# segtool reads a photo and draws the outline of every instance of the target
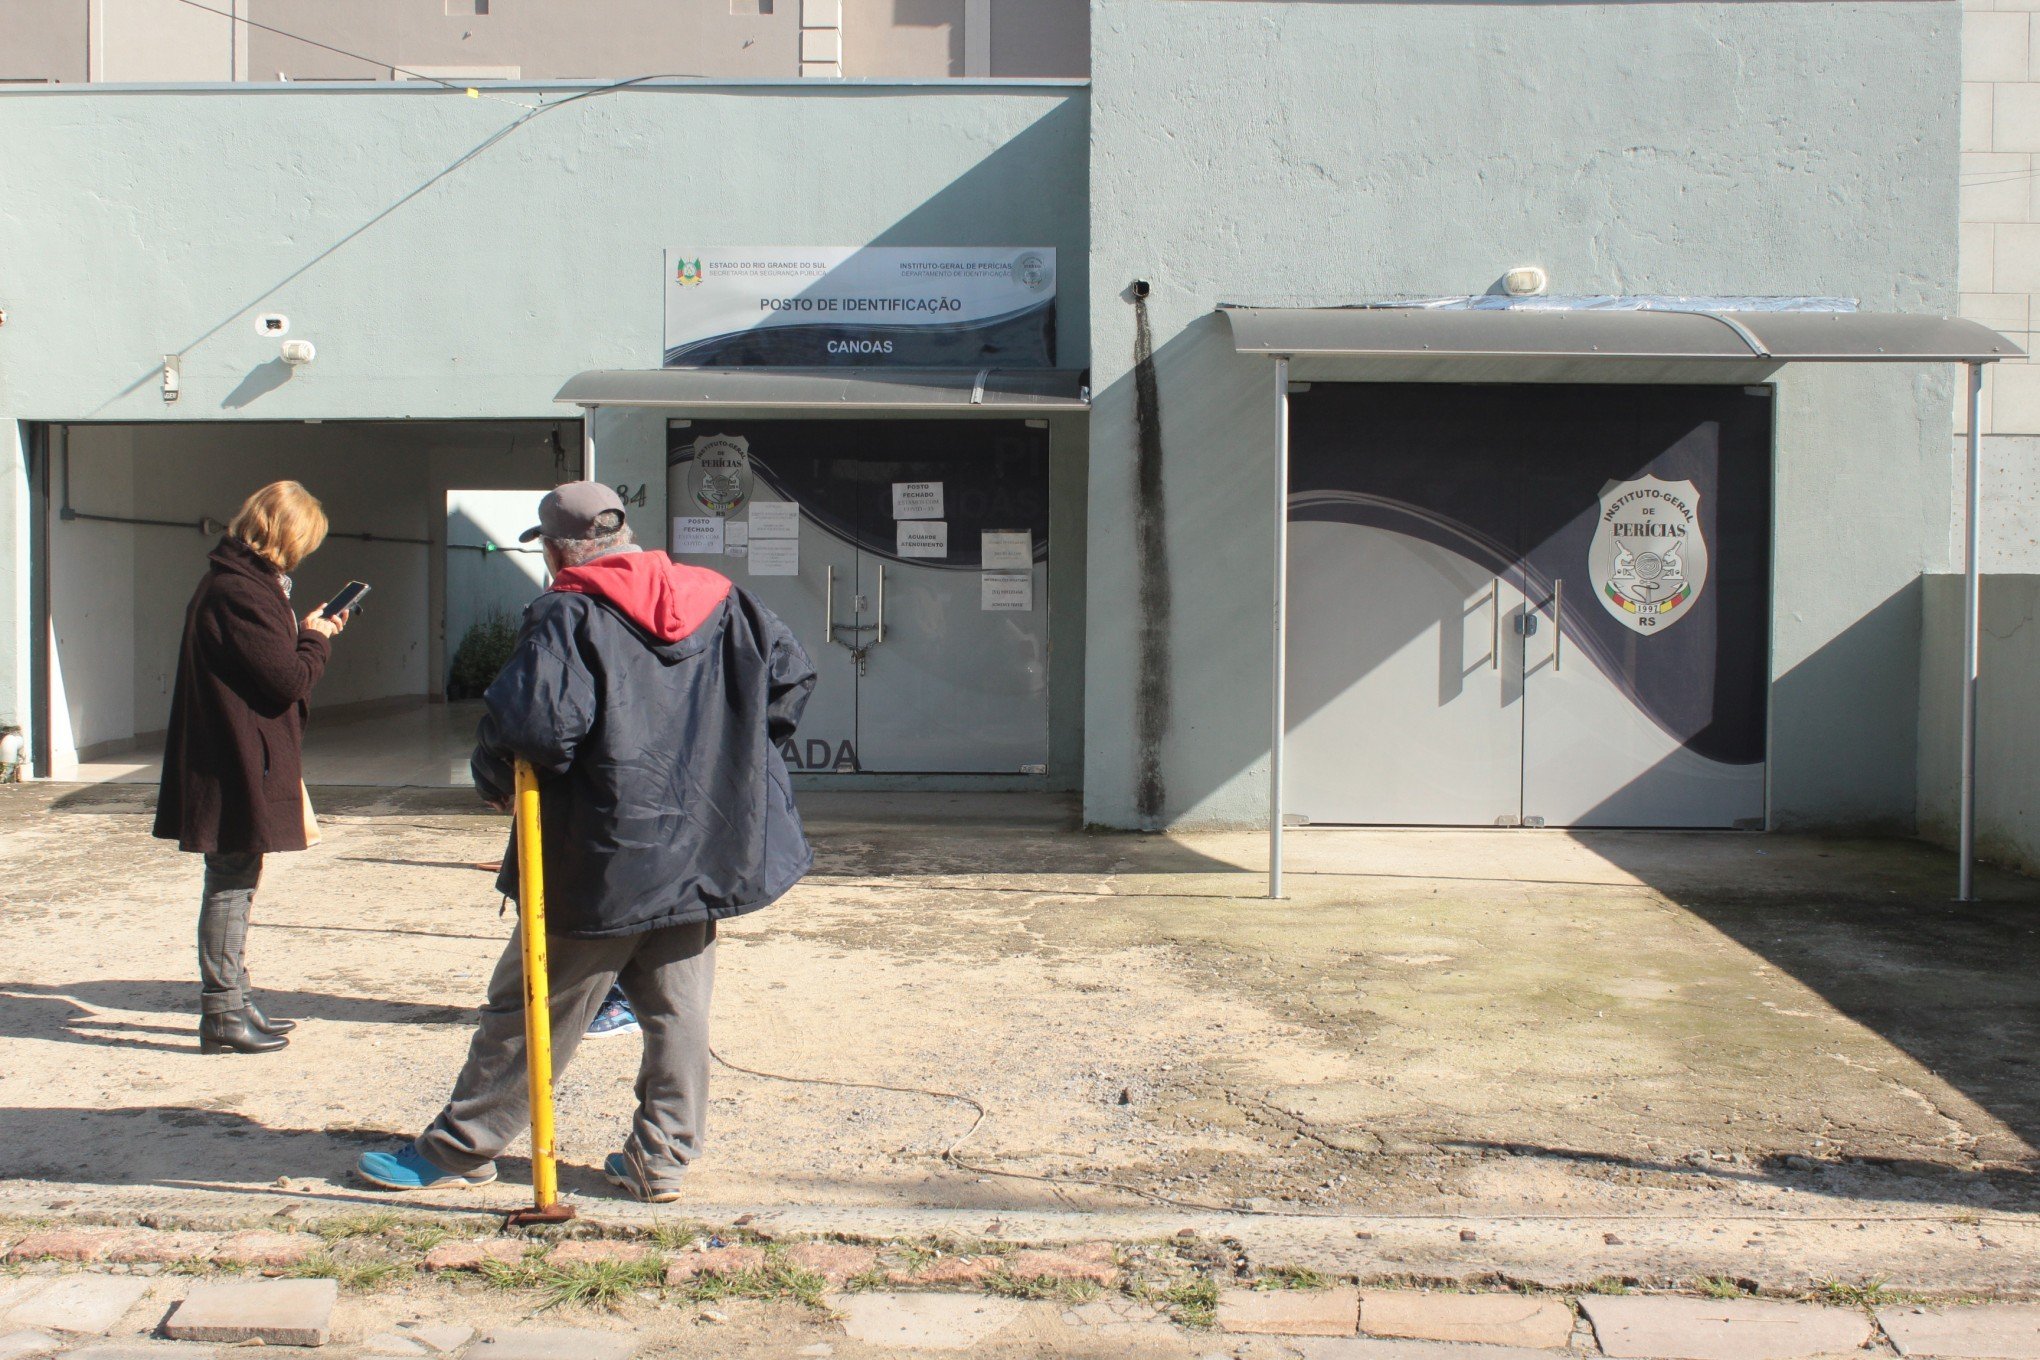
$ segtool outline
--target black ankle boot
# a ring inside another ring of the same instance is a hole
[[[264,1034],[271,1035],[284,1035],[296,1029],[296,1022],[288,1019],[274,1019],[267,1016],[260,1008],[251,995],[244,1000],[244,1012],[253,1028]]]
[[[249,1009],[238,1011],[202,1015],[200,1028],[201,1052],[205,1054],[272,1052],[286,1047],[289,1041],[282,1036],[264,1033],[251,1022]]]

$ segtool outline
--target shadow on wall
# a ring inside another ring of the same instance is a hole
[[[2004,574],[1983,577],[1978,698],[1978,848],[1981,858],[2029,873],[2040,873],[2040,727],[2032,718],[2040,706],[2040,630],[2033,626],[2040,609],[2040,576]],[[1919,749],[1919,820],[1923,837],[1953,847],[1959,830],[1959,768],[1963,622],[1963,579],[1955,575],[1933,575],[1923,579],[1923,642],[1921,647]]]
[[[1089,140],[1088,105],[1082,98],[1060,102],[909,213],[872,237],[872,246],[1007,246],[1040,245],[1057,247],[1057,366],[1068,370],[1088,367],[1088,192],[1082,172]],[[1013,225],[1048,221],[1048,226]]]
[[[279,357],[254,367],[222,401],[223,406],[230,409],[244,408],[262,396],[281,387],[290,381],[294,368]]]
[[[1913,807],[1893,803],[1889,790],[1914,787],[1918,748],[1916,720],[1920,696],[1917,670],[1910,663],[1921,647],[1921,589],[1915,578],[1772,682],[1772,788],[1770,798],[1772,826],[1780,830],[1844,828],[1852,832],[1909,836],[1917,830]],[[1835,695],[1862,695],[1864,675],[1889,674],[1882,710],[1871,712],[1837,701]],[[1796,587],[1783,579],[1775,584],[1774,614],[1786,608]],[[1808,806],[1822,809],[1817,820],[1797,811]]]

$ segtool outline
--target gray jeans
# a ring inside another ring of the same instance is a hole
[[[262,853],[207,853],[198,934],[198,955],[201,984],[201,1013],[207,1015],[242,1010],[249,981],[244,961],[253,895],[261,877]]]
[[[552,1055],[555,1079],[565,1070],[613,982],[621,986],[643,1029],[643,1053],[636,1085],[637,1111],[623,1152],[643,1190],[671,1189],[700,1150],[707,1103],[710,1004],[714,967],[715,925],[710,922],[666,928],[627,937],[593,940],[547,937]],[[485,1166],[530,1126],[520,933],[513,935],[494,972],[465,1063],[446,1107],[415,1143],[416,1151],[440,1169],[465,1174]]]

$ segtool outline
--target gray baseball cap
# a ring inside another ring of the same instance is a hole
[[[598,481],[578,481],[561,485],[545,495],[540,504],[538,524],[520,534],[519,542],[529,542],[540,536],[562,540],[582,540],[600,538],[616,532],[625,522],[624,505],[615,489]]]

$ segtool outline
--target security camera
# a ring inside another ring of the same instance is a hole
[[[280,355],[285,363],[294,367],[301,367],[311,364],[315,358],[315,348],[312,342],[305,340],[284,340],[280,346]]]

